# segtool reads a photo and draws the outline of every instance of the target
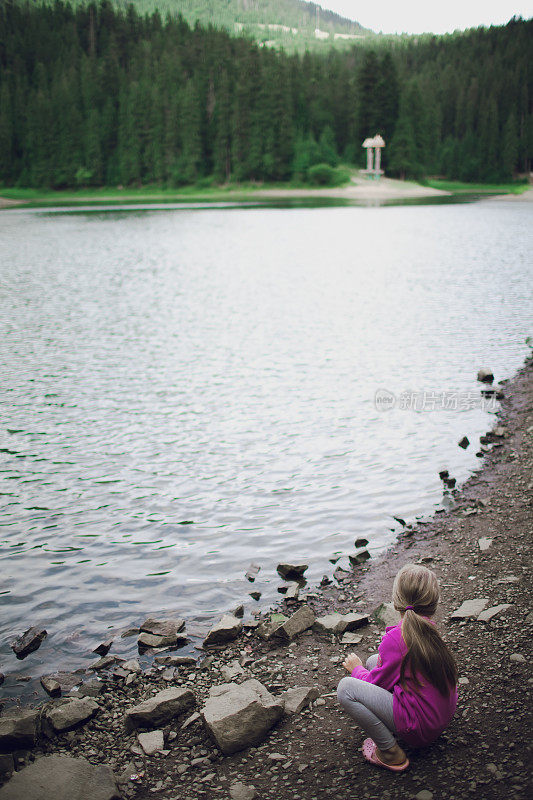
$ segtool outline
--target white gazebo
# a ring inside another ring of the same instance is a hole
[[[386,145],[381,135],[377,134],[374,137],[366,138],[362,145],[367,151],[367,167],[363,172],[374,179],[378,179],[384,172],[381,168],[381,149]]]

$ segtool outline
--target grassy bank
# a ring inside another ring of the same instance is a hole
[[[469,183],[439,179],[429,179],[425,181],[424,185],[437,189],[450,192],[454,194],[472,193],[501,194],[521,194],[529,188],[528,182],[517,182],[492,184],[476,183]]]
[[[247,183],[218,186],[199,184],[177,188],[167,188],[153,185],[126,188],[106,187],[53,190],[32,188],[0,187],[0,197],[12,203],[20,203],[30,207],[74,206],[83,205],[111,205],[145,203],[155,203],[251,201],[268,195],[290,197],[292,192],[301,198],[304,194],[309,197],[322,195],[330,190],[337,198],[345,191],[348,198],[354,187],[354,182],[338,187],[314,186],[301,182],[281,183]],[[473,184],[433,179],[426,181],[421,187],[457,194],[520,194],[528,188],[527,183],[485,184]],[[395,184],[401,192],[420,185],[409,181],[393,181],[386,179],[388,185]],[[376,188],[379,184],[362,182],[365,186]]]

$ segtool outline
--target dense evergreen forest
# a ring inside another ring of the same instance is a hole
[[[232,38],[224,31],[190,26],[180,17],[140,16],[132,6],[121,12],[108,3],[80,6],[3,2],[0,6],[0,181],[7,185],[46,187],[157,184],[175,186],[197,182],[306,180],[316,175],[318,164],[328,164],[331,176],[340,163],[359,164],[365,156],[360,144],[366,136],[381,132],[386,140],[385,167],[389,174],[413,177],[435,174],[463,180],[496,181],[529,171],[533,147],[532,72],[533,21],[512,20],[507,26],[445,36],[386,40],[376,51],[361,44],[344,53],[332,49],[326,54],[289,55],[262,48],[245,37]]]
[[[163,16],[180,14],[192,26],[198,21],[203,25],[212,25],[218,28],[224,28],[231,33],[245,32],[257,41],[276,47],[281,46],[288,51],[300,51],[306,49],[325,50],[333,43],[339,46],[345,45],[344,35],[358,35],[371,33],[355,21],[349,20],[331,11],[321,8],[318,4],[304,0],[129,0],[140,14],[159,12]],[[110,0],[113,6],[124,9],[128,4],[128,0]],[[322,35],[319,39],[314,35],[318,21]],[[83,4],[87,0],[71,0],[73,5]],[[335,38],[335,33],[343,36]]]

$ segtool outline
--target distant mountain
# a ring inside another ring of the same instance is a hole
[[[114,6],[126,8],[130,3],[141,13],[150,13],[157,10],[164,16],[168,13],[182,15],[191,25],[198,21],[203,25],[211,24],[219,28],[224,28],[234,34],[247,33],[265,46],[282,47],[288,50],[300,50],[306,47],[314,48],[332,44],[340,45],[354,42],[371,33],[357,22],[343,17],[316,4],[305,0],[111,0]],[[84,0],[72,0],[76,5]]]

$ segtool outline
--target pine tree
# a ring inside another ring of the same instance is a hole
[[[506,178],[513,178],[518,158],[519,148],[518,132],[514,113],[511,113],[508,118],[503,131],[503,141],[502,164],[503,173]]]

